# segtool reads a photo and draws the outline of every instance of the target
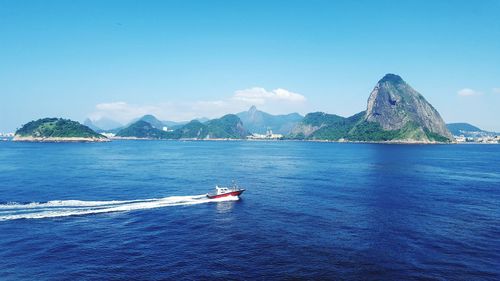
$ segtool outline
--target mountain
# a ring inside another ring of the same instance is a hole
[[[146,138],[153,139],[204,139],[208,138],[243,139],[250,133],[244,128],[240,119],[235,114],[228,114],[218,119],[215,119],[202,123],[196,119],[171,132],[166,132],[158,129],[149,123],[143,120],[136,121],[118,132],[115,136],[124,137]]]
[[[101,129],[94,124],[89,118],[86,118],[84,121],[83,125],[87,126],[88,127],[94,131],[99,132],[103,129]]]
[[[117,128],[119,128],[123,126],[122,124],[118,122],[108,118],[101,118],[94,120],[88,118],[84,121],[84,125],[85,125],[91,128],[96,131],[103,132],[105,131],[108,132]]]
[[[204,117],[200,117],[202,118],[197,118],[193,119],[196,120],[202,123],[209,121],[211,119]],[[188,123],[186,122],[177,122],[180,123]]]
[[[174,131],[173,134],[178,138],[190,138],[203,139],[207,138],[218,139],[224,138],[225,139],[245,139],[249,134],[239,117],[233,114],[229,114],[217,119],[213,119],[203,123],[197,120],[194,120],[185,125],[181,128]]]
[[[458,136],[462,135],[466,137],[479,137],[492,136],[499,135],[499,133],[486,131],[468,123],[451,123],[446,125],[447,127],[454,136]]]
[[[344,139],[354,141],[387,141],[410,142],[448,142],[453,139],[444,122],[437,111],[426,101],[424,97],[410,86],[399,76],[392,74],[386,74],[375,86],[368,99],[367,110],[347,118],[324,113],[310,113],[292,131],[291,138],[337,140]]]
[[[447,128],[449,129],[452,134],[458,136],[463,134],[467,134],[470,132],[482,132],[484,131],[477,127],[467,123],[449,123],[451,124],[447,124]]]
[[[218,119],[213,119],[208,121],[204,123],[208,129],[208,134],[209,138],[224,138],[237,139],[246,138],[249,134],[249,133],[238,116],[233,114],[228,114]]]
[[[29,122],[16,131],[14,139],[16,141],[107,141],[106,137],[97,133],[90,128],[75,121],[59,118],[44,118]]]
[[[148,123],[153,127],[160,130],[163,130],[164,125],[165,126],[163,122],[157,119],[155,116],[151,115],[144,115],[138,120],[136,121],[144,121]]]
[[[364,111],[347,118],[345,118],[337,115],[320,112],[311,113],[307,114],[299,124],[295,126],[290,134],[291,138],[300,139],[336,140],[345,139],[351,137],[350,132],[356,124],[363,120],[365,113]]]
[[[139,120],[120,130],[116,134],[116,136],[121,137],[143,138],[152,139],[157,139],[168,138],[168,134],[164,131],[156,128],[149,123],[143,120]]]
[[[192,120],[192,121],[188,123],[180,128],[176,129],[173,133],[174,134],[174,138],[179,138],[200,139],[205,139],[208,134],[208,129],[206,125],[197,120]]]
[[[136,122],[141,120],[150,123],[153,127],[158,129],[163,130],[164,127],[167,127],[169,130],[179,128],[184,125],[188,123],[189,122],[183,121],[179,122],[175,121],[164,121],[160,120],[154,116],[149,114],[145,115],[140,118],[135,119],[128,124],[129,125]],[[204,121],[199,121],[202,122]]]
[[[366,113],[366,121],[378,123],[384,130],[400,130],[409,129],[407,135],[414,140],[430,141],[434,139],[436,134],[452,141],[452,137],[440,115],[434,107],[426,101],[424,97],[404,81],[400,76],[393,74],[387,74],[379,81],[370,95]]]
[[[265,112],[258,110],[254,105],[247,111],[241,112],[236,115],[241,119],[246,129],[253,133],[265,134],[269,128],[275,133],[286,135],[289,134],[296,124],[298,124],[302,118],[304,117],[297,113],[293,113],[285,115],[272,115]]]

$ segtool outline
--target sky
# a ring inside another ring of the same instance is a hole
[[[12,132],[27,122],[44,117],[65,117],[82,122],[87,118],[94,120],[109,118],[124,123],[145,114],[153,114],[163,120],[181,121],[199,117],[215,117],[246,110],[252,105],[274,114],[321,111],[346,116],[365,110],[368,97],[375,84],[387,73],[396,73],[423,95],[440,113],[446,122],[468,122],[487,130],[500,131],[500,0],[464,1],[411,1],[332,1],[257,0],[247,1],[162,1],[94,0],[51,1],[0,0],[0,132]]]

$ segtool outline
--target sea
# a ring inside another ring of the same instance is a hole
[[[128,140],[105,143],[34,143],[0,142],[0,280],[500,280],[500,145],[417,145],[371,144],[276,141],[154,141]],[[204,195],[218,185],[231,185],[233,181],[246,190],[241,197],[212,201]]]

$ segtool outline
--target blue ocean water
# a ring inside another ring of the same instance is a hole
[[[0,143],[0,280],[292,280],[499,280],[500,271],[500,145],[399,145],[290,142],[245,142],[116,141],[108,143]],[[217,184],[229,184],[234,179],[247,190],[239,201],[209,202],[202,197]]]

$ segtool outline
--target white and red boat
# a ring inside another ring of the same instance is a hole
[[[215,199],[219,198],[233,196],[238,197],[246,190],[241,188],[240,188],[234,184],[233,187],[219,187],[217,184],[215,188],[215,193],[208,193],[206,196],[210,199]]]

